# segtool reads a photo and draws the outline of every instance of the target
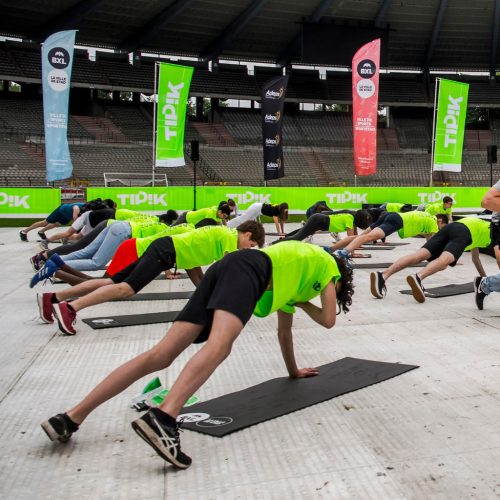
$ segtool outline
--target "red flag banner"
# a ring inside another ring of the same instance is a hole
[[[378,104],[380,47],[380,38],[368,43],[359,49],[352,60],[352,80],[353,114],[354,156],[355,174],[362,176],[376,174],[377,115]]]

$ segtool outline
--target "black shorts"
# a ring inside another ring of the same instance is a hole
[[[203,330],[197,338],[194,343],[205,342],[209,336],[212,325],[214,310],[218,309],[230,312],[239,318],[244,326],[251,316],[257,302],[266,289],[271,278],[272,266],[270,258],[263,252],[256,250],[245,249],[230,253],[221,260],[213,264],[207,271],[201,282],[186,305],[175,320],[184,321],[203,326]]]
[[[377,221],[370,226],[371,229],[380,228],[384,232],[385,236],[387,236],[396,232],[403,227],[403,220],[398,213],[390,212],[381,215]]]
[[[136,294],[157,277],[161,272],[174,267],[176,258],[175,249],[171,237],[164,237],[156,240],[149,246],[144,254],[136,261],[126,267],[122,270],[110,277],[114,283],[119,283],[124,282],[130,285]]]
[[[493,246],[500,246],[500,220],[492,220],[490,228],[491,240]]]
[[[422,248],[427,249],[431,254],[429,261],[436,259],[445,251],[449,252],[454,256],[455,260],[450,266],[455,266],[457,261],[463,253],[466,247],[472,243],[472,239],[470,231],[467,226],[458,222],[454,222],[445,226],[444,228],[439,231],[424,244]]]

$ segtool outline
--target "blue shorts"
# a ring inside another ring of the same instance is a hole
[[[73,218],[73,204],[65,204],[67,205],[62,205],[57,208],[46,218],[47,222],[52,224],[57,223],[64,225],[68,224]]]
[[[398,231],[399,229],[403,228],[403,221],[401,217],[398,213],[391,212],[387,212],[381,215],[377,221],[370,226],[371,229],[378,228],[382,229],[386,237],[391,234]]]

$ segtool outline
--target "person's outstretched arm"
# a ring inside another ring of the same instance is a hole
[[[486,275],[479,256],[479,248],[475,248],[471,250],[471,253],[472,261],[476,268],[480,276],[485,277]]]
[[[293,314],[286,313],[282,311],[278,311],[278,338],[283,358],[290,377],[293,378],[301,378],[313,376],[318,374],[317,368],[303,368],[301,369],[297,366],[294,353],[292,329],[293,319]]]
[[[186,269],[186,271],[193,284],[197,287],[203,278],[204,274],[201,267],[192,268],[192,269]]]
[[[295,306],[300,308],[317,323],[326,328],[331,328],[335,325],[336,317],[336,310],[337,306],[335,284],[331,280],[320,294],[321,304],[321,308],[309,302],[295,304]]]

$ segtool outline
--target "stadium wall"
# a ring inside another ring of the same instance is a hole
[[[272,187],[254,187],[212,186],[197,188],[197,208],[216,205],[223,199],[234,198],[240,210],[244,210],[256,202],[273,203],[288,202],[291,214],[302,214],[310,206],[319,200],[325,200],[330,207],[338,209],[349,208],[359,208],[364,204],[375,204],[389,201],[416,204],[439,201],[444,196],[451,196],[456,202],[455,209],[479,208],[481,200],[488,187],[467,188],[461,187],[438,188],[420,187],[326,187],[322,188]],[[193,209],[193,187],[166,187],[146,188],[141,187],[107,188],[87,188],[87,199],[92,199],[97,197],[114,199],[121,208],[154,213],[162,213],[168,209],[189,210]],[[0,218],[9,219],[44,218],[61,203],[61,193],[59,189],[43,188],[0,188]]]

